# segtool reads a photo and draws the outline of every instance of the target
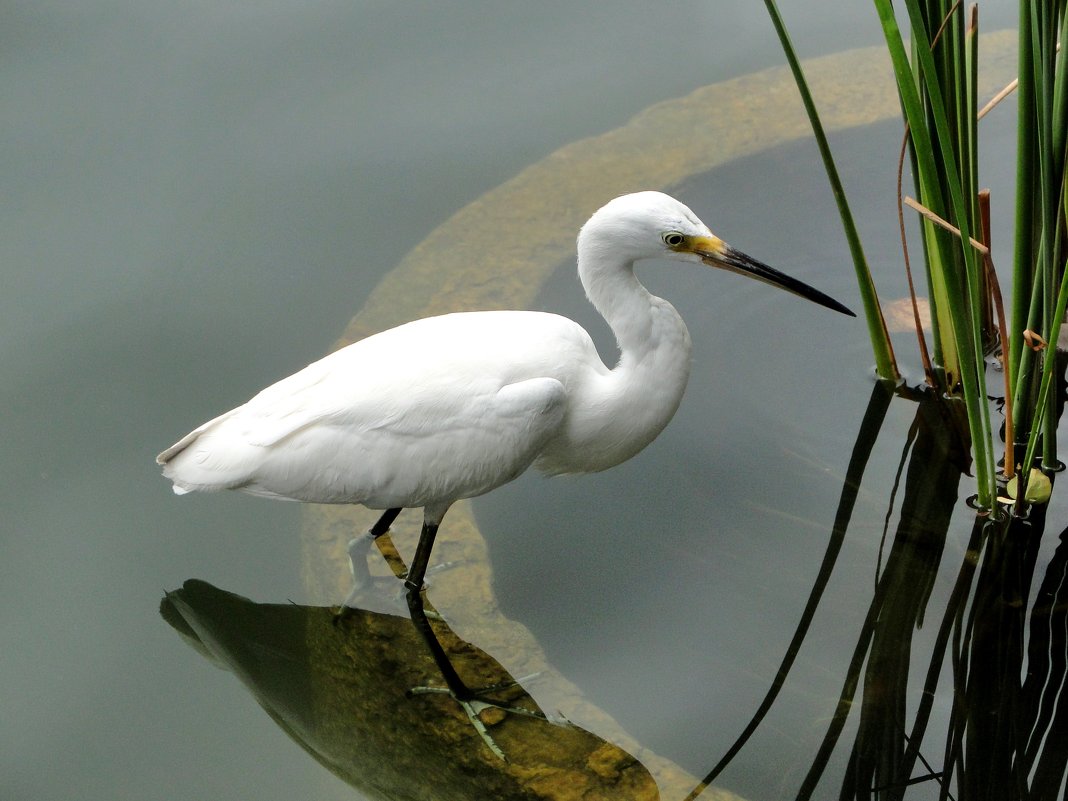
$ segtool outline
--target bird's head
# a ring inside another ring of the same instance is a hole
[[[617,197],[597,211],[582,228],[579,235],[579,250],[594,254],[621,256],[629,261],[662,258],[701,263],[750,277],[786,290],[819,304],[850,316],[855,316],[853,312],[829,296],[735,249],[718,237],[684,204],[661,192],[645,191]]]

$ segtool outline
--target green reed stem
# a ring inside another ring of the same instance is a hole
[[[825,133],[799,61],[774,0],[764,1],[782,46],[813,129],[814,136],[825,167],[853,261],[876,365],[876,372],[880,378],[896,383],[900,376],[871,273],[861,242]]]
[[[908,124],[917,170],[917,181],[922,203],[942,218],[953,221],[960,231],[959,239],[925,222],[925,244],[930,254],[931,272],[944,283],[945,292],[932,300],[947,304],[952,338],[960,363],[960,380],[972,439],[979,504],[991,507],[997,495],[990,416],[986,401],[986,388],[981,329],[983,300],[980,256],[970,244],[974,203],[966,201],[962,176],[955,155],[959,153],[959,139],[955,138],[940,85],[941,79],[918,0],[905,0],[912,31],[917,71],[913,72],[890,0],[875,0],[897,81],[902,107]],[[969,166],[972,158],[967,154],[960,162]],[[958,263],[964,264],[963,277],[955,268]]]

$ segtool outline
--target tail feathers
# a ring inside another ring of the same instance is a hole
[[[244,407],[238,407],[216,417],[201,425],[183,437],[174,444],[160,453],[156,458],[156,463],[162,466],[167,464],[199,438],[203,434],[214,428],[240,411]]]
[[[156,458],[156,463],[163,468],[162,473],[164,477],[172,481],[172,489],[175,495],[183,495],[195,491],[195,487],[184,485],[178,477],[178,465],[172,462],[181,454],[199,437],[200,429],[196,431],[192,432],[159,454]]]
[[[248,481],[248,445],[242,442],[236,448],[224,434],[220,441],[220,424],[235,414],[233,410],[202,425],[156,456],[156,463],[161,466],[163,475],[172,481],[174,494],[181,495],[196,491],[212,491],[234,488]]]
[[[200,434],[200,429],[190,433],[174,444],[157,455],[156,460],[157,465],[165,466],[175,457],[187,448]]]

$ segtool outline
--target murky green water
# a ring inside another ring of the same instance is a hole
[[[214,669],[158,618],[161,594],[193,576],[261,602],[302,601],[297,508],[234,496],[176,500],[156,474],[151,457],[177,436],[326,350],[379,279],[415,244],[458,209],[568,142],[615,128],[651,104],[782,60],[762,9],[744,2],[650,6],[540,4],[489,14],[481,3],[450,9],[274,3],[211,5],[95,3],[15,5],[0,12],[4,199],[0,207],[4,476],[0,573],[5,691],[0,726],[0,795],[12,799],[344,798],[354,792],[295,746],[231,676]],[[862,327],[735,277],[649,266],[641,276],[683,311],[697,344],[692,382],[678,418],[642,457],[602,476],[548,482],[531,476],[476,504],[503,610],[532,631],[552,664],[646,747],[701,777],[728,748],[768,689],[819,567],[870,388]],[[778,798],[795,792],[822,737],[872,595],[883,518],[914,405],[895,401],[890,408],[824,601],[773,713],[720,780],[746,798]],[[696,177],[673,190],[731,243],[854,304],[844,246],[813,148],[800,143]],[[850,191],[892,221],[894,128],[882,126],[839,137]],[[863,4],[832,23],[813,5],[782,9],[806,55],[878,42],[873,13]],[[582,321],[610,348],[568,269],[559,270],[536,302]],[[930,605],[945,604],[968,541],[970,515],[958,504]],[[862,230],[877,267],[897,265],[892,237]],[[1040,576],[1060,529],[1056,522],[1036,558]],[[994,171],[995,203],[1009,204],[1008,177]],[[845,753],[839,750],[826,775],[841,774]],[[879,289],[893,297],[904,285],[889,278]],[[947,720],[940,701],[931,729]],[[916,636],[930,643],[934,622]]]

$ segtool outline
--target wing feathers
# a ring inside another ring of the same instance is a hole
[[[260,392],[247,403],[200,426],[156,457],[177,491],[236,489],[256,494],[318,502],[364,503],[372,507],[417,506],[478,495],[513,478],[528,467],[560,428],[567,410],[566,376],[553,376],[556,354],[547,342],[557,341],[560,348],[574,346],[562,341],[577,325],[549,314],[486,312],[431,318],[387,331],[336,352]]]

